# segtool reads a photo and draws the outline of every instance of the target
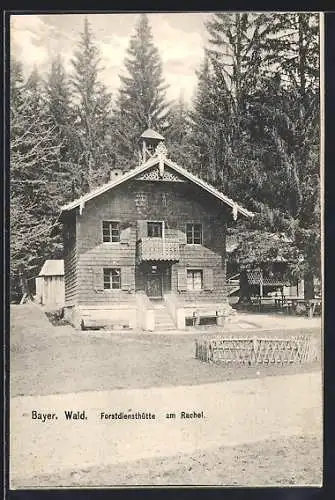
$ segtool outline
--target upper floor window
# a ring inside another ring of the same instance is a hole
[[[119,222],[109,221],[103,221],[103,242],[120,242],[120,231]]]
[[[162,227],[163,223],[161,222],[149,222],[147,223],[147,227],[148,233],[147,231],[148,237],[157,237],[161,238],[162,236]]]
[[[103,271],[104,285],[104,289],[120,289],[121,287],[121,269],[119,268],[104,268]]]
[[[196,224],[190,223],[186,225],[187,244],[202,244],[202,224]]]

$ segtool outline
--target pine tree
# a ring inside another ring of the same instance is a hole
[[[50,115],[52,116],[56,126],[60,129],[65,128],[68,126],[72,116],[70,104],[71,96],[68,78],[60,54],[53,58],[50,65],[50,69],[47,75],[45,87],[46,87],[47,99],[48,107]]]
[[[305,257],[300,269],[305,275],[305,290],[307,296],[313,296],[313,275],[320,275],[320,202],[319,149],[320,135],[319,122],[318,37],[318,14],[295,13],[294,14],[268,14],[263,16],[263,22],[267,22],[266,36],[263,41],[264,57],[268,67],[276,68],[281,76],[277,78],[277,85],[269,88],[265,86],[260,93],[258,104],[254,108],[256,115],[255,121],[263,124],[262,135],[268,146],[268,155],[273,166],[272,174],[269,178],[269,184],[277,187],[277,195],[272,188],[272,196],[267,198],[270,209],[276,202],[285,216],[291,219],[290,228],[296,244]]]
[[[236,118],[245,110],[247,100],[251,93],[255,91],[257,87],[259,73],[262,62],[260,48],[260,40],[262,39],[264,28],[260,22],[257,14],[251,13],[215,13],[207,23],[207,29],[209,36],[209,51],[210,58],[217,76],[217,81],[222,89],[229,97],[231,106]]]
[[[106,88],[99,80],[99,75],[101,70],[99,53],[93,33],[87,19],[85,19],[84,28],[72,61],[73,69],[72,82],[76,116],[76,132],[78,144],[77,157],[76,161],[81,172],[81,183],[78,187],[80,194],[91,189],[107,180],[112,145],[109,138],[111,97]]]
[[[191,114],[192,124],[192,141],[195,158],[195,172],[201,177],[217,186],[220,182],[217,175],[217,154],[219,153],[218,144],[223,126],[220,110],[216,105],[216,96],[215,83],[212,69],[206,53],[204,60],[198,74],[198,85]]]
[[[163,133],[167,125],[168,108],[165,95],[166,86],[162,74],[162,66],[158,51],[154,44],[150,25],[146,14],[141,14],[134,34],[130,41],[125,62],[127,75],[120,76],[121,86],[115,108],[115,113],[113,123],[113,135],[117,142],[117,160],[122,168],[131,168],[136,160],[137,141],[146,128],[152,128]]]
[[[169,156],[174,160],[187,168],[191,167],[194,154],[191,142],[192,132],[192,127],[189,109],[184,99],[183,95],[180,95],[178,101],[172,104],[171,107],[169,117],[169,126],[165,133],[166,143],[169,152]]]
[[[265,13],[259,16],[258,22],[265,27],[261,43],[264,68],[272,72],[281,72],[283,84],[298,87],[300,95],[304,95],[307,90],[312,88],[316,90],[319,84],[319,14],[315,13]]]
[[[247,110],[236,117],[229,93],[222,88],[218,82],[218,68],[214,69],[211,59],[207,55],[198,74],[198,86],[191,115],[193,123],[192,132],[192,140],[196,158],[194,163],[198,174],[220,190],[243,203],[250,203],[250,181],[254,182],[253,177],[257,177],[258,167],[255,156],[255,150],[249,139],[249,135],[246,130]],[[237,126],[237,121],[243,124],[243,128]]]
[[[318,151],[319,136],[317,15],[301,13],[291,14],[219,14],[214,15],[208,24],[209,40],[209,65],[214,74],[214,86],[217,90],[217,111],[226,108],[222,114],[214,117],[213,132],[223,131],[222,142],[216,140],[215,149],[224,151],[219,160],[206,160],[217,183],[220,176],[220,164],[225,169],[228,180],[222,183],[230,195],[242,201],[259,214],[247,228],[257,231],[282,231],[295,241],[291,252],[301,251],[305,257],[300,271],[305,273],[305,282],[311,282],[312,273],[319,273],[320,251],[319,195],[320,189]],[[206,149],[206,140],[202,140],[208,159],[213,145]],[[210,95],[206,89],[203,99],[208,104],[206,93]],[[247,231],[243,236],[245,243],[248,237]],[[229,152],[230,161],[225,160]]]
[[[78,169],[75,160],[76,156],[76,152],[79,148],[74,126],[74,112],[71,105],[71,93],[68,78],[60,55],[57,55],[51,62],[50,69],[46,77],[45,87],[47,111],[54,126],[55,134],[60,145],[59,162],[58,168],[60,185],[59,186],[59,193],[61,202],[64,203],[75,196],[73,185],[78,183]]]
[[[59,150],[60,145],[55,140],[55,129],[46,110],[42,82],[35,68],[22,88],[19,98],[11,98],[10,147],[10,169],[11,177],[10,200],[11,258],[11,290],[22,294],[27,293],[26,284],[28,278],[34,276],[46,257],[61,249],[59,242],[51,238],[51,230],[56,220],[58,207],[53,182],[55,178],[54,166],[58,164]],[[20,73],[10,75],[13,79],[12,88],[19,89],[21,82]],[[19,78],[15,83],[14,78]]]
[[[253,14],[214,13],[207,24],[209,39],[206,60],[200,72],[198,90],[195,105],[194,121],[195,145],[200,147],[200,163],[198,167],[201,174],[221,190],[244,203],[249,201],[248,190],[244,189],[245,185],[250,185],[250,178],[259,176],[255,152],[251,143],[247,127],[249,102],[257,88],[261,62],[259,45],[262,29],[257,23],[257,16]]]
[[[10,64],[10,87],[11,111],[16,111],[22,103],[22,93],[24,81],[22,63],[14,58],[12,58]]]

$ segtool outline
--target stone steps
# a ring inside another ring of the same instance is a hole
[[[155,330],[171,330],[176,328],[172,319],[170,315],[165,306],[160,305],[159,307],[154,307],[155,321]]]

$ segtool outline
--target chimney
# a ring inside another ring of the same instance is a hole
[[[164,137],[157,132],[152,129],[147,129],[140,137],[139,141],[140,143],[140,151],[139,155],[140,163],[146,162],[155,152],[156,148],[160,143],[164,143]]]
[[[116,179],[122,175],[122,170],[120,169],[112,169],[110,172],[110,181],[112,181]]]

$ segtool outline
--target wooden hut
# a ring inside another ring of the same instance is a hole
[[[121,175],[111,175],[111,181],[62,207],[60,220],[63,224],[65,281],[65,299],[64,317],[77,328],[101,327],[130,328],[153,330],[183,329],[191,323],[210,321],[221,322],[224,315],[231,313],[226,291],[226,258],[225,243],[226,227],[234,223],[239,215],[250,219],[254,215],[223,194],[170,159],[162,136],[151,129],[144,132],[140,138],[139,165]]]
[[[42,305],[48,306],[63,307],[65,300],[64,271],[64,260],[46,260],[36,280],[36,300]]]

